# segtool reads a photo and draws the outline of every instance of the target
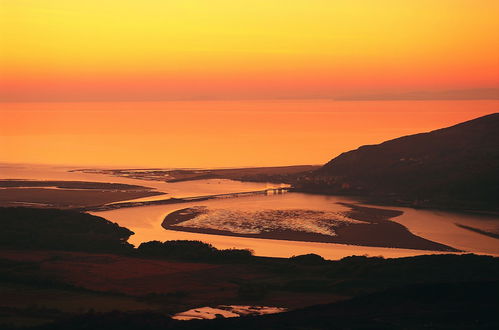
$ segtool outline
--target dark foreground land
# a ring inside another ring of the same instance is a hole
[[[336,234],[336,236],[301,231],[269,229],[256,234],[248,234],[236,233],[231,231],[208,228],[182,226],[183,223],[196,217],[206,211],[199,208],[186,208],[172,212],[166,216],[162,224],[165,229],[218,235],[285,240],[332,243],[368,246],[400,248],[439,251],[457,252],[458,250],[449,246],[428,240],[413,234],[404,226],[390,220],[402,214],[402,211],[365,207],[347,203],[340,203],[351,209],[340,214],[350,219],[362,221],[359,223],[351,223],[335,224],[332,228]],[[268,228],[272,228],[271,223]]]
[[[248,250],[218,250],[207,244],[189,241],[149,242],[135,248],[126,242],[132,232],[102,218],[72,211],[16,208],[0,208],[0,225],[9,230],[0,240],[0,328],[8,329],[287,329],[495,329],[499,324],[498,315],[499,259],[488,256],[466,255],[435,255],[393,259],[350,257],[337,261],[327,261],[316,255],[299,256],[287,259],[254,257]],[[291,311],[280,314],[219,320],[175,321],[168,316],[191,308],[221,304],[256,305],[286,307]],[[16,239],[5,240],[9,235]]]
[[[117,312],[101,314],[93,313],[74,317],[51,325],[43,326],[37,329],[57,330],[68,329],[215,329],[292,329],[296,330],[311,329],[321,330],[338,329],[377,329],[381,330],[400,329],[497,329],[499,322],[497,314],[497,296],[499,289],[499,282],[469,282],[454,284],[439,284],[415,285],[397,289],[392,289],[373,294],[363,295],[338,303],[318,305],[285,313],[253,317],[192,321],[176,321],[165,319],[163,315],[155,313],[123,313]]]

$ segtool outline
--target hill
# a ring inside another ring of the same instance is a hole
[[[133,246],[126,241],[134,233],[127,229],[100,217],[75,211],[52,209],[41,209],[17,207],[13,208],[0,207],[0,225],[2,229],[0,233],[0,250],[5,249],[47,249],[73,251],[91,251],[124,252],[131,250]]]
[[[300,179],[296,184],[296,190],[323,193],[368,196],[375,200],[408,204],[415,206],[497,210],[499,198],[499,113],[495,113],[449,127],[429,132],[406,136],[384,142],[380,144],[362,146],[355,150],[346,152],[333,159],[311,175]]]

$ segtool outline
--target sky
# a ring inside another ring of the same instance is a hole
[[[395,95],[416,92],[499,88],[499,0],[260,0],[71,0],[0,0],[0,101],[120,101],[274,99],[304,98],[313,99],[347,98],[368,95]]]
[[[497,111],[499,104],[499,1],[493,0],[170,0],[0,0],[0,162],[153,167],[210,167],[321,164],[344,151],[398,137],[448,126]]]
[[[242,101],[181,101],[159,102],[91,102],[5,103],[2,112],[0,136],[0,162],[58,164],[89,167],[188,167],[192,168],[209,167],[233,167],[313,164],[323,164],[341,153],[363,145],[379,143],[390,139],[449,126],[497,111],[499,104],[498,100],[361,101],[298,100],[246,100]]]

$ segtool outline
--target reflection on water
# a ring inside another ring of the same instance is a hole
[[[261,195],[223,199],[217,199],[199,202],[128,208],[93,213],[131,229],[135,234],[130,239],[131,243],[137,245],[144,241],[157,240],[162,241],[180,239],[200,240],[210,243],[219,248],[248,248],[254,250],[256,255],[284,257],[309,253],[316,253],[328,259],[336,259],[351,255],[364,255],[394,257],[418,255],[433,252],[403,249],[366,247],[340,244],[303,242],[222,236],[166,230],[161,227],[161,223],[167,214],[180,209],[197,206],[206,206],[211,209],[222,209],[237,213],[257,212],[262,210],[303,209],[335,213],[349,210],[336,202],[358,202],[345,197],[289,193],[267,196]],[[489,231],[495,231],[499,223],[499,217],[484,216],[429,210],[423,210],[390,206],[381,208],[401,210],[404,214],[393,219],[407,227],[411,232],[424,238],[462,250],[475,253],[499,255],[499,240],[456,226],[456,223]],[[75,180],[103,182],[111,182],[142,185],[156,188],[160,191],[187,196],[197,196],[203,193],[207,194],[265,189],[270,187],[263,183],[246,183],[227,180],[204,180],[187,182],[167,183],[156,181],[145,181],[127,178],[77,172],[67,172],[68,167],[4,167],[0,167],[0,178],[38,179],[51,180]]]
[[[43,165],[12,165],[0,164],[0,179],[22,179],[45,180],[65,180],[120,183],[150,187],[166,194],[130,200],[131,201],[148,201],[159,200],[173,197],[180,198],[198,196],[204,196],[229,193],[246,192],[263,190],[273,188],[280,188],[280,184],[253,182],[242,182],[224,179],[213,179],[168,183],[161,181],[142,180],[118,176],[107,175],[77,171],[71,171],[82,167],[55,166]]]
[[[286,311],[286,308],[262,306],[227,305],[220,305],[215,308],[209,307],[204,307],[192,309],[187,311],[175,314],[172,318],[178,320],[189,320],[214,319],[219,317],[224,318],[236,317],[248,315],[259,315],[280,313]]]
[[[289,193],[284,195],[264,196],[255,196],[179,204],[152,206],[124,209],[92,213],[118,223],[136,232],[129,241],[137,245],[144,241],[157,240],[190,239],[200,240],[210,243],[219,248],[248,248],[254,250],[256,255],[269,256],[288,257],[295,255],[310,253],[316,253],[330,259],[336,259],[351,255],[364,255],[392,257],[419,255],[434,252],[403,249],[369,247],[338,244],[288,241],[234,237],[164,230],[160,225],[167,214],[180,209],[196,206],[205,206],[215,209],[224,209],[241,210],[249,212],[265,209],[301,209],[318,210],[328,212],[340,212],[349,210],[336,202],[357,202],[348,198],[335,196],[312,195],[297,193]],[[474,215],[458,214],[393,207],[384,207],[391,209],[400,209],[405,213],[393,220],[406,225],[410,231],[422,237],[447,245],[470,252],[499,255],[499,245],[496,239],[489,237],[455,226],[454,222],[457,216],[460,223],[482,228],[499,223],[499,219]]]
[[[497,232],[499,228],[499,217],[432,210],[422,210],[407,208],[387,207],[393,209],[398,209],[404,212],[403,216],[398,217],[393,220],[407,227],[415,234],[437,242],[451,242],[447,244],[464,251],[499,255],[499,240],[459,227],[456,224],[464,225],[490,232]]]

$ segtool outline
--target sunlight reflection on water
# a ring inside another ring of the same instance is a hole
[[[129,241],[136,245],[146,241],[185,239],[205,241],[219,248],[248,248],[254,250],[256,255],[265,256],[286,257],[309,253],[317,253],[328,259],[336,259],[351,255],[363,255],[396,257],[435,253],[431,251],[369,247],[329,243],[303,242],[213,235],[166,230],[160,226],[167,214],[180,209],[197,206],[206,206],[212,209],[230,210],[230,212],[248,214],[264,210],[301,209],[335,213],[347,211],[348,207],[336,203],[341,202],[357,203],[358,201],[345,197],[288,193],[287,194],[266,196],[262,195],[235,198],[217,199],[199,202],[129,208],[92,213],[131,229],[134,233]],[[427,239],[469,252],[484,254],[499,255],[499,247],[498,240],[456,226],[457,223],[487,230],[496,230],[499,224],[499,217],[430,210],[425,210],[391,206],[375,207],[399,210],[405,212],[392,220],[404,225],[413,233]],[[224,180],[219,184],[206,183],[207,180],[180,182],[172,184],[156,181],[147,181],[103,175],[66,171],[75,168],[65,167],[41,166],[21,166],[1,167],[0,178],[38,179],[51,180],[74,180],[123,183],[149,186],[165,192],[172,191],[192,196],[201,191],[218,193],[255,190],[268,188],[266,184],[241,182]]]

